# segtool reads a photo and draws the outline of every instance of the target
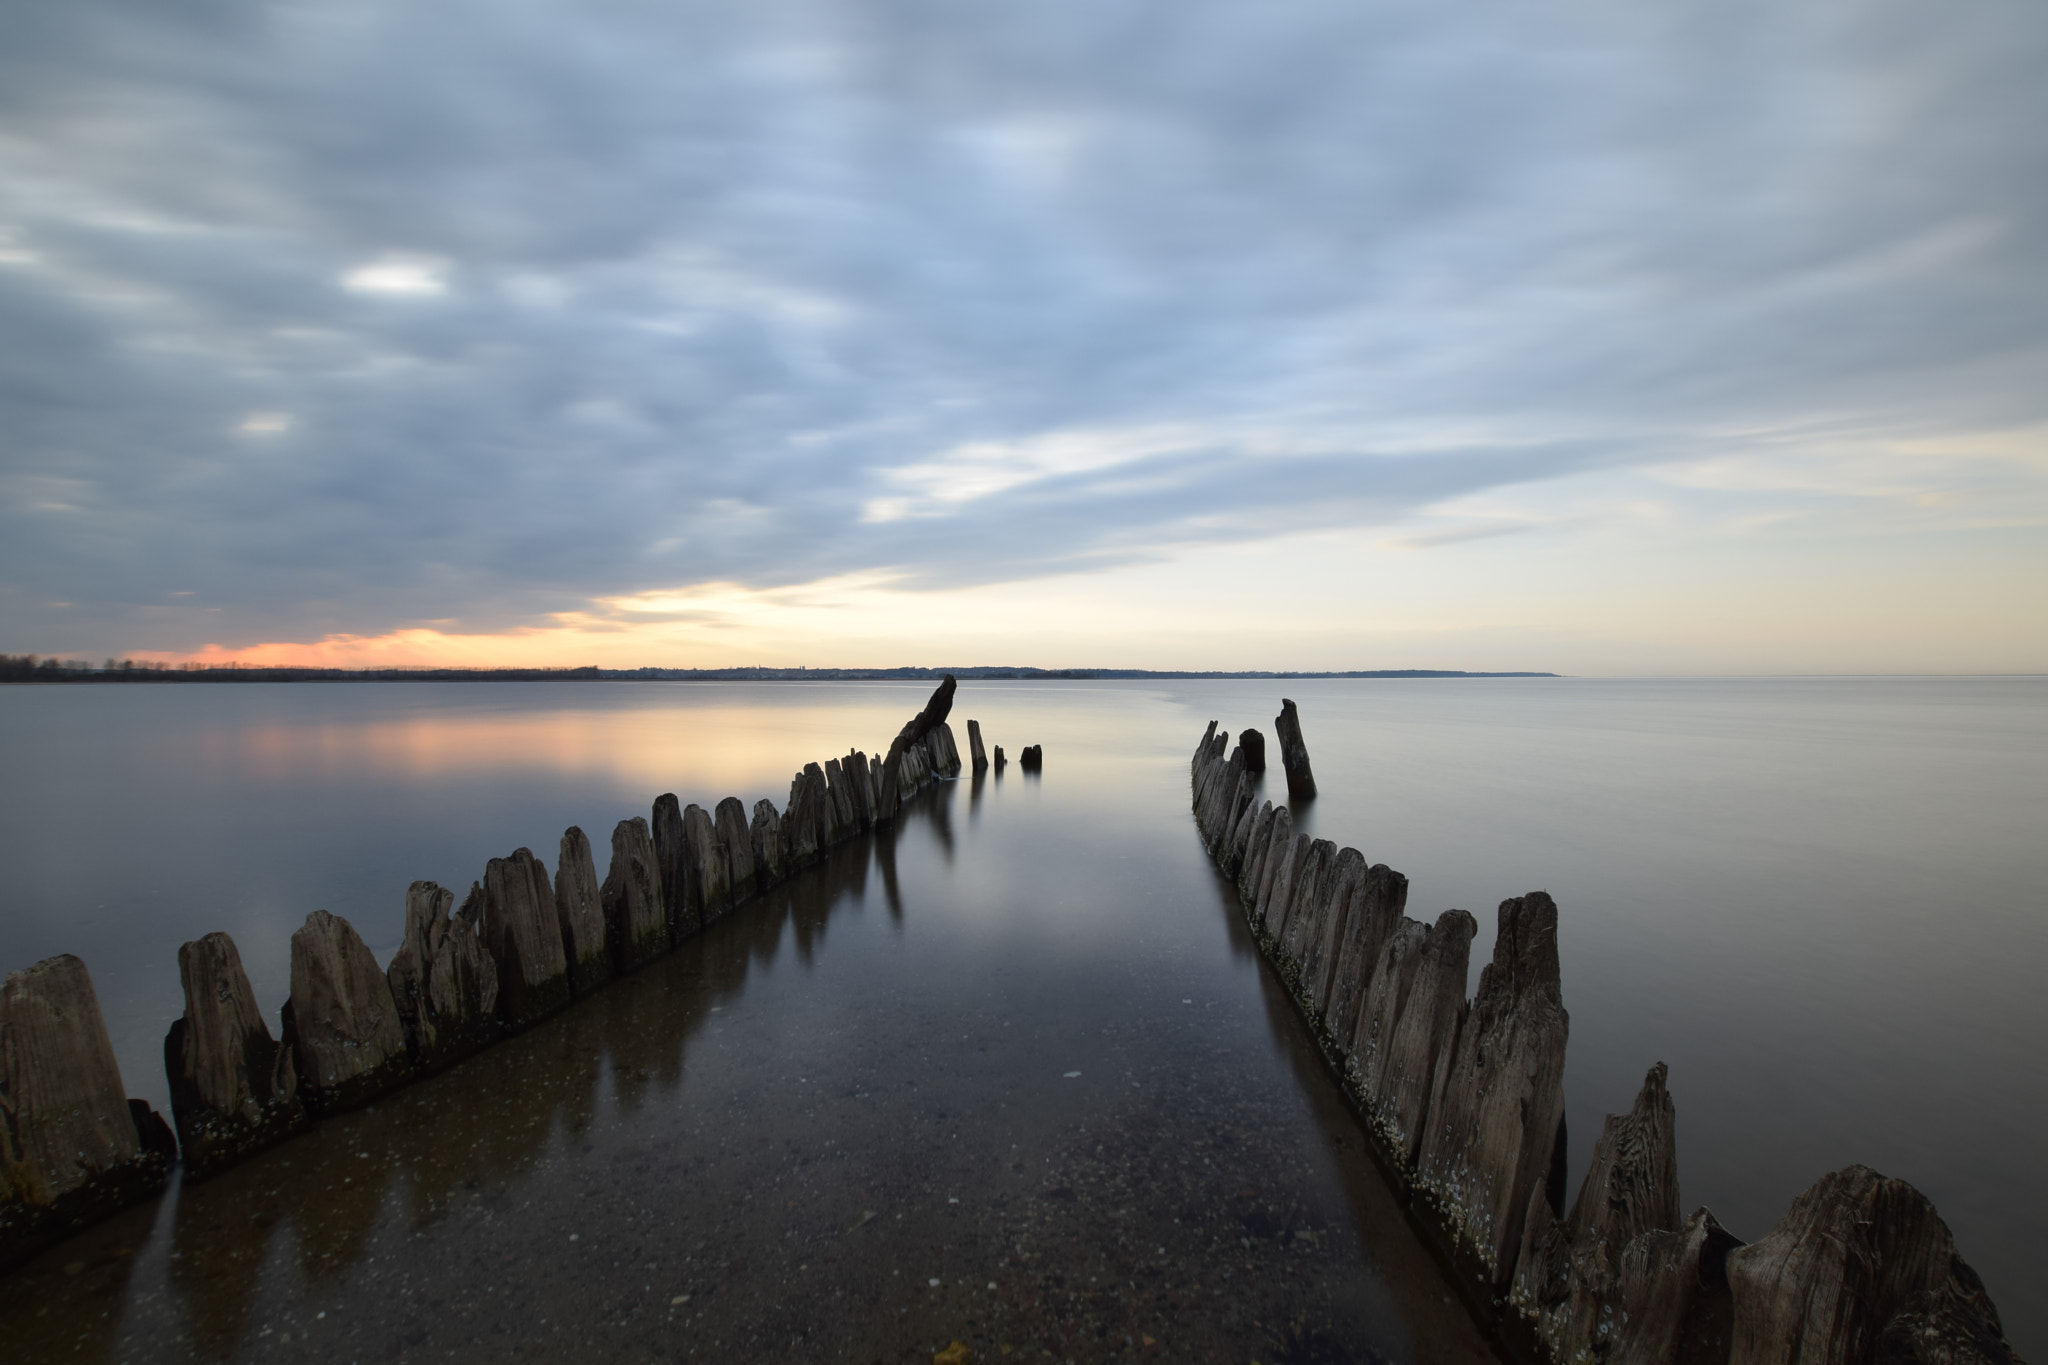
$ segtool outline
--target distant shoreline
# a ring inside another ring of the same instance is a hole
[[[317,682],[378,682],[669,681],[692,682],[927,681],[950,674],[961,680],[1192,680],[1554,678],[1560,674],[1530,671],[1482,672],[1416,669],[1332,671],[1194,671],[1097,668],[1045,669],[1017,666],[861,668],[781,668],[753,667],[714,669],[643,668],[503,669],[351,669],[300,667],[119,665],[112,668],[79,667],[76,661],[37,660],[33,657],[0,656],[0,683],[57,684]]]

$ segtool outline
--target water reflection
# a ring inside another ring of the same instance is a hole
[[[993,1354],[1001,1343],[1098,1356],[1124,1337],[1165,1332],[1189,1355],[1358,1346],[1397,1360],[1445,1356],[1470,1325],[1443,1303],[1407,1230],[1345,1167],[1350,1117],[1308,1109],[1260,1029],[1257,972],[1121,953],[1102,958],[1020,953],[956,907],[999,888],[1007,924],[1046,929],[1032,906],[1073,901],[1086,867],[1038,854],[1053,841],[1048,806],[1017,804],[986,824],[970,859],[950,821],[951,786],[921,796],[890,831],[842,845],[808,872],[712,926],[683,949],[464,1064],[174,1197],[167,1248],[118,1219],[92,1234],[146,1252],[106,1275],[39,1263],[0,1289],[0,1335],[26,1359],[499,1359],[519,1351],[632,1358],[689,1348],[710,1359],[893,1357],[966,1335]],[[867,914],[869,860],[881,871],[888,914]],[[1216,880],[1205,862],[1189,861],[1189,890]],[[35,1334],[38,1308],[75,1327]],[[995,878],[958,872],[955,861],[1010,870]]]
[[[992,770],[879,841],[834,852],[812,896],[788,888],[538,1032],[335,1129],[337,1204],[308,1215],[284,1197],[237,1206],[220,1183],[102,1225],[0,1286],[0,1341],[25,1358],[174,1357],[202,1337],[232,1355],[303,1333],[314,1302],[382,1334],[346,1360],[540,1345],[566,1317],[615,1355],[671,1351],[650,1333],[674,1296],[689,1340],[735,1339],[746,1304],[798,1331],[957,1324],[893,1291],[890,1270],[1038,1272],[1013,1249],[1023,1212],[1075,1262],[1130,1240],[1151,1205],[1197,1209],[1256,1185],[1267,1219],[1306,1201],[1364,1257],[1398,1281],[1317,1062],[1262,970],[1187,817],[1187,749],[1207,719],[1273,715],[1274,685],[1263,682],[976,687],[971,707],[988,735],[1042,740],[1055,765],[1023,783]],[[1322,797],[1300,820],[1411,875],[1414,910],[1483,906],[1538,885],[1558,894],[1573,1033],[1566,1102],[1579,1133],[1628,1102],[1648,1060],[1669,1061],[1685,1133],[1686,1196],[1755,1236],[1819,1170],[1860,1159],[1929,1188],[2027,1354],[2048,1316],[2027,1298],[2042,1257],[2023,1210],[2042,1203],[2034,1116],[2048,930],[2036,893],[2047,692],[2039,681],[1635,684],[1540,680],[1496,686],[1289,684],[1314,724]],[[88,954],[131,1092],[161,1103],[161,1037],[179,1003],[175,946],[212,928],[234,931],[267,1009],[283,1001],[290,930],[316,905],[346,915],[387,954],[413,877],[465,887],[488,857],[644,812],[654,790],[698,801],[781,793],[798,763],[889,735],[930,689],[533,686],[20,689],[0,712],[0,744],[20,776],[0,797],[0,841],[14,880],[0,929],[9,966],[68,950]],[[560,1254],[593,1232],[640,1237],[663,1269],[624,1290]],[[1203,1304],[1226,1284],[1185,1258],[1122,1277]],[[327,1197],[310,1138],[254,1169]],[[1294,1174],[1284,1209],[1270,1174],[1224,1182],[1222,1159]],[[1130,1192],[1132,1215],[1090,1200],[1092,1177]],[[698,1283],[712,1251],[754,1267]],[[805,1301],[797,1288],[824,1263],[837,1278]],[[1183,1144],[1160,1114],[1204,1115]],[[813,1305],[808,1323],[777,1309],[776,1292]],[[1167,1213],[1151,1247],[1188,1246]],[[242,740],[239,726],[310,732]],[[849,1093],[809,1095],[820,1074]],[[517,1278],[525,1317],[502,1305]]]
[[[674,684],[609,684],[599,697],[590,686],[538,684],[493,695],[490,689],[463,689],[461,706],[425,706],[395,716],[382,709],[352,714],[347,702],[389,700],[375,688],[340,691],[339,713],[313,723],[292,712],[251,724],[244,715],[151,740],[160,757],[265,782],[360,778],[367,773],[401,781],[496,774],[514,752],[525,766],[561,774],[587,775],[595,763],[626,786],[667,790],[682,771],[710,789],[739,790],[749,786],[766,758],[792,767],[844,747],[849,736],[894,734],[906,702],[921,704],[929,685],[815,688],[787,685],[766,689],[738,685],[688,684],[694,724],[686,728],[673,724]],[[549,707],[549,724],[535,726],[532,708],[536,695],[561,704]]]
[[[812,964],[834,909],[860,907],[872,857],[893,868],[894,831],[838,845],[806,874],[745,905],[690,948],[610,986],[533,1029],[364,1111],[327,1121],[299,1139],[203,1184],[180,1188],[171,1195],[170,1244],[162,1285],[177,1306],[175,1338],[199,1356],[218,1358],[281,1330],[254,1322],[259,1301],[280,1291],[315,1297],[355,1276],[395,1226],[419,1234],[462,1212],[487,1222],[508,1210],[521,1184],[536,1177],[599,1125],[603,1098],[619,1117],[670,1104],[682,1084],[690,1041],[726,1006],[744,996],[750,971],[771,968],[786,939],[797,960]],[[158,1210],[153,1203],[67,1242],[0,1286],[0,1336],[23,1347],[22,1359],[61,1352],[67,1359],[110,1360],[117,1345],[115,1306],[127,1297],[136,1243],[149,1232],[132,1224]],[[906,816],[943,832],[945,795],[917,800]],[[134,1328],[165,1326],[155,1293],[137,1297]],[[297,1275],[281,1277],[276,1255],[282,1243]],[[516,1253],[497,1257],[500,1267],[520,1261]]]

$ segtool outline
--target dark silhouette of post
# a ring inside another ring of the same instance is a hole
[[[1293,800],[1305,800],[1315,798],[1317,791],[1300,727],[1295,702],[1283,698],[1282,710],[1275,720],[1276,735],[1286,776],[1289,796]]]

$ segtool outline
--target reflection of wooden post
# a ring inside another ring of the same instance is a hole
[[[173,1023],[165,1042],[166,1069],[187,1180],[198,1181],[228,1168],[302,1130],[309,1123],[298,1093],[298,1074],[290,1051],[272,1040],[231,937],[217,931],[180,947],[179,963],[185,998],[185,1015]]]
[[[111,1043],[85,964],[75,956],[61,955],[8,975],[0,994],[0,1270],[26,1258],[43,1244],[156,1193],[163,1187],[175,1149],[160,1118],[142,1102],[127,1100]]]
[[[1291,799],[1312,799],[1318,794],[1300,727],[1296,704],[1291,700],[1283,699],[1282,711],[1275,721],[1276,732]],[[1263,756],[1263,738],[1259,744]]]

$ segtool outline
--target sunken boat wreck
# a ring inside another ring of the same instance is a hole
[[[1291,807],[1255,799],[1266,746],[1259,730],[1244,730],[1237,743],[1212,720],[1191,758],[1192,809],[1199,834],[1221,872],[1233,882],[1252,933],[1368,1130],[1378,1165],[1405,1198],[1410,1215],[1476,1313],[1514,1357],[1563,1365],[1887,1365],[2017,1361],[1992,1303],[1930,1201],[1909,1184],[1855,1164],[1819,1178],[1762,1239],[1745,1244],[1704,1208],[1681,1212],[1675,1110],[1664,1063],[1652,1064],[1628,1113],[1607,1116],[1581,1189],[1567,1202],[1563,1080],[1569,1020],[1561,995],[1556,902],[1541,890],[1500,902],[1493,954],[1469,1000],[1464,991],[1477,921],[1463,909],[1447,909],[1431,924],[1405,917],[1408,878],[1350,848],[1294,830]],[[1285,700],[1275,724],[1291,799],[1301,801],[1316,792],[1295,703]]]
[[[1258,730],[1232,738],[1212,722],[1191,760],[1192,811],[1204,844],[1235,889],[1267,964],[1286,988],[1366,1130],[1383,1174],[1505,1357],[1535,1362],[1682,1365],[2014,1362],[1996,1311],[1930,1202],[1909,1185],[1855,1165],[1821,1178],[1763,1239],[1746,1245],[1703,1209],[1683,1214],[1677,1173],[1675,1109],[1663,1064],[1652,1065],[1629,1113],[1607,1118],[1582,1188],[1567,1202],[1562,1083],[1569,1020],[1560,994],[1556,903],[1543,891],[1502,902],[1493,957],[1471,999],[1464,989],[1477,920],[1455,909],[1426,924],[1406,918],[1407,878],[1355,851],[1294,831],[1290,807],[1254,800],[1267,755]],[[273,1037],[231,937],[210,933],[179,951],[185,1007],[164,1042],[172,1122],[127,1096],[84,962],[66,954],[9,975],[0,996],[0,1274],[96,1221],[160,1194],[176,1166],[200,1182],[493,1046],[656,959],[849,840],[895,819],[910,796],[964,767],[948,721],[957,686],[950,675],[877,758],[856,750],[797,772],[785,807],[728,798],[709,811],[667,795],[613,829],[605,876],[582,829],[564,831],[553,875],[528,848],[492,860],[464,897],[426,880],[408,888],[404,937],[384,970],[347,920],[316,910],[291,937],[290,994]],[[1295,803],[1316,791],[1298,711],[1287,701],[1274,725],[1280,765]],[[1007,761],[968,720],[969,758],[976,773]],[[1018,754],[1026,772],[1043,763],[1036,744]]]
[[[620,821],[612,833],[609,869],[600,883],[589,838],[576,826],[563,833],[554,877],[528,848],[492,860],[462,900],[429,880],[410,885],[402,945],[384,970],[348,920],[317,909],[291,937],[290,994],[273,1037],[232,937],[219,931],[183,945],[178,956],[185,1006],[163,1043],[174,1122],[127,1095],[86,965],[67,953],[9,975],[0,994],[0,1274],[92,1223],[161,1194],[176,1164],[187,1182],[204,1181],[308,1130],[325,1117],[360,1108],[527,1029],[619,975],[651,962],[748,901],[817,862],[832,848],[892,819],[914,793],[961,772],[962,759],[947,721],[958,684],[950,674],[877,758],[856,750],[796,772],[785,808],[727,798],[710,813],[664,793],[647,816]],[[968,722],[978,760],[980,727]]]

